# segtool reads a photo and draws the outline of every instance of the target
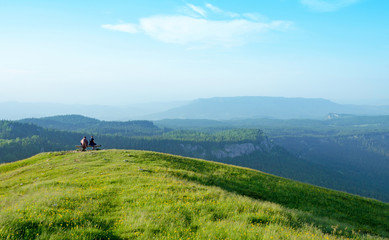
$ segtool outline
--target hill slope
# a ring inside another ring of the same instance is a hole
[[[95,152],[66,152],[44,153],[28,159],[12,163],[0,165],[0,239],[17,239],[192,239],[343,239],[347,237],[358,239],[379,239],[365,234],[378,235],[389,238],[389,205],[376,201],[300,183],[252,170],[199,160],[152,152],[111,150]]]

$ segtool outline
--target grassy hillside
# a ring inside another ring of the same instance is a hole
[[[308,185],[247,169],[200,160],[144,151],[109,150],[93,152],[65,152],[43,153],[28,159],[12,163],[0,165],[0,239],[195,239],[377,239],[389,237],[389,204]]]

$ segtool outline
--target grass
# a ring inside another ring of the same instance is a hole
[[[65,152],[43,153],[28,159],[12,163],[0,165],[0,239],[384,239],[389,237],[389,204],[344,193],[304,184],[252,170],[222,164],[158,153],[140,151],[109,150],[89,152]]]

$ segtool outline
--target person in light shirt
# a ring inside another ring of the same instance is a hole
[[[82,152],[83,151],[85,151],[88,146],[88,140],[86,139],[86,135],[81,141]]]

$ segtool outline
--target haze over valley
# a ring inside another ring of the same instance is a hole
[[[61,115],[78,114],[102,120],[117,121],[140,120],[184,119],[199,119],[224,120],[259,118],[282,119],[322,119],[326,118],[328,114],[346,114],[371,116],[376,115],[389,115],[389,105],[369,105],[339,104],[326,99],[310,98],[293,98],[275,97],[247,96],[245,97],[219,97],[202,99],[198,99],[191,101],[159,102],[143,104],[136,104],[119,106],[76,104],[32,103],[9,102],[5,103],[0,103],[0,119],[15,120],[32,117],[47,117],[57,115]]]

